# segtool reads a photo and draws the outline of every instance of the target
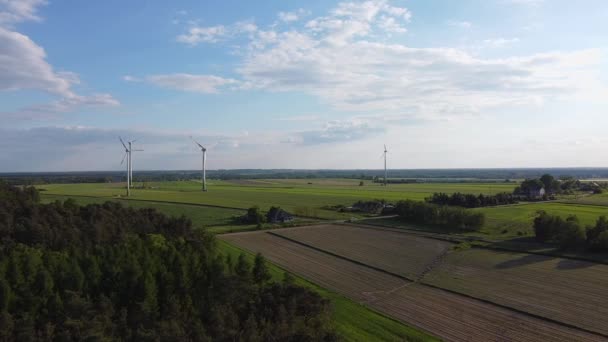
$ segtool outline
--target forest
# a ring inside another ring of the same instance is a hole
[[[31,187],[22,188],[0,183],[0,341],[70,340],[107,341],[113,340],[136,341],[332,341],[338,339],[330,318],[331,303],[310,290],[294,285],[292,277],[287,273],[283,282],[272,282],[264,259],[260,254],[251,265],[242,254],[235,260],[218,252],[214,237],[203,230],[194,230],[189,219],[184,217],[170,218],[152,209],[132,209],[113,202],[81,206],[70,200],[41,205],[38,191]]]

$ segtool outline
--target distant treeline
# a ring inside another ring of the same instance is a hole
[[[599,178],[608,178],[608,168],[557,168],[547,169],[532,168],[528,169],[410,169],[404,170],[394,169],[389,171],[389,183],[405,183],[434,181],[457,182],[475,182],[480,180],[496,182],[502,182],[517,179],[530,179],[539,178],[545,174],[551,174],[559,178],[569,177],[578,179]],[[385,172],[379,169],[373,170],[362,169],[358,170],[311,170],[289,169],[234,169],[232,170],[208,170],[207,177],[214,179],[230,180],[235,179],[287,179],[344,178],[382,181]],[[125,171],[95,171],[93,172],[51,172],[29,173],[1,173],[0,178],[12,184],[28,184],[93,182],[124,181]],[[135,181],[174,181],[195,179],[201,176],[199,170],[149,171],[134,170]]]
[[[40,205],[37,191],[31,187],[23,190],[0,183],[0,341],[113,341],[335,341],[337,337],[332,328],[329,302],[312,291],[293,285],[293,279],[287,274],[283,282],[272,282],[263,257],[259,254],[252,265],[243,255],[233,258],[218,251],[214,237],[202,231],[192,229],[191,221],[183,217],[170,218],[151,209],[133,210],[111,202],[81,206],[70,200]]]
[[[551,215],[544,211],[540,211],[534,221],[534,227],[536,240],[540,242],[549,242],[558,243],[562,249],[583,249],[595,252],[608,252],[608,221],[605,216],[599,217],[594,226],[583,226],[579,221],[578,217],[574,215],[570,215],[565,219],[559,216]]]
[[[482,213],[477,213],[458,207],[442,206],[420,201],[405,200],[397,202],[391,212],[398,215],[403,221],[427,225],[439,226],[448,230],[455,231],[477,231],[481,229],[485,222],[485,215]]]
[[[527,197],[508,193],[500,193],[493,195],[487,195],[481,194],[477,195],[473,194],[465,194],[457,192],[450,195],[445,193],[435,193],[426,199],[427,202],[439,205],[443,205],[458,206],[468,208],[474,208],[492,206],[512,204],[522,200],[527,200]]]

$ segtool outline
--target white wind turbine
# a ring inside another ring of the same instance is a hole
[[[121,166],[124,162],[126,156],[127,162],[127,196],[130,196],[130,189],[132,186],[133,175],[132,174],[132,152],[135,151],[144,151],[141,149],[133,149],[132,144],[137,140],[128,141],[125,145],[125,143],[121,137],[119,137],[119,139],[125,149],[125,154],[121,162]],[[127,146],[128,143],[128,148]]]
[[[122,158],[121,165],[125,162],[125,157],[127,157],[127,184],[126,189],[127,187],[127,196],[130,196],[130,179],[131,175],[130,164],[130,153],[131,153],[130,149],[125,143],[121,137],[118,138],[125,149],[125,153]]]
[[[133,140],[128,142],[129,148],[129,154],[128,158],[129,168],[129,182],[128,184],[130,189],[133,185],[133,167],[132,156],[132,152],[137,151],[145,151],[142,149],[134,149],[132,148],[132,144],[138,140]]]
[[[384,186],[387,186],[387,151],[388,153],[386,145],[384,145],[384,180]]]
[[[206,148],[195,140],[190,135],[191,140],[201,149],[202,153],[202,191],[206,192],[207,191],[206,178]]]

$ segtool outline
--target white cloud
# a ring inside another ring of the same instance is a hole
[[[447,25],[464,29],[469,29],[474,25],[470,22],[468,21],[461,21],[449,20],[448,22],[447,20]]]
[[[311,18],[301,29],[269,30],[258,29],[248,35],[248,46],[240,46],[242,59],[235,71],[239,76],[240,89],[256,88],[271,91],[300,91],[319,97],[339,110],[373,113],[378,113],[395,121],[410,119],[436,120],[476,115],[494,107],[525,105],[538,106],[551,99],[561,99],[582,96],[605,99],[608,91],[599,78],[597,69],[603,53],[596,49],[568,52],[556,52],[509,58],[481,58],[463,49],[451,48],[415,48],[385,40],[392,33],[406,31],[404,26],[411,19],[411,13],[408,9],[390,6],[387,1],[341,2],[325,16]],[[502,47],[518,42],[517,38],[487,39],[484,44],[491,47]]]
[[[42,90],[57,95],[65,97],[70,97],[75,96],[71,90],[71,85],[79,82],[75,74],[55,72],[52,67],[46,60],[46,54],[43,48],[39,46],[28,37],[20,33],[8,30],[0,27],[0,90],[11,91],[23,89],[33,89]]]
[[[128,82],[140,82],[141,80],[137,77],[130,75],[125,75],[121,78],[125,81]]]
[[[279,12],[278,15],[279,20],[280,20],[287,23],[297,21],[303,17],[311,13],[301,8],[296,11],[290,12]]]
[[[177,38],[177,42],[185,43],[191,45],[196,45],[202,42],[209,42],[211,43],[216,42],[226,36],[228,32],[222,24],[217,26],[207,27],[203,27],[195,26],[191,27],[186,34],[179,35]]]
[[[41,19],[37,14],[38,7],[46,4],[47,0],[0,0],[0,25],[14,25],[14,24],[26,21],[40,21]]]
[[[36,0],[0,0],[0,91],[39,90],[60,98],[48,104],[33,105],[10,112],[0,113],[4,117],[23,119],[50,118],[59,113],[71,111],[78,108],[92,106],[115,106],[120,103],[109,94],[78,95],[72,88],[80,82],[78,75],[71,72],[57,71],[46,61],[46,51],[24,34],[14,31],[9,27],[13,24],[29,20],[37,21],[41,20],[37,15],[37,7],[46,3],[46,1]],[[8,26],[2,28],[3,24]]]
[[[219,89],[225,86],[238,83],[237,80],[210,75],[197,75],[181,73],[177,73],[175,74],[153,75],[146,78],[147,81],[158,86],[173,89],[201,93],[217,93]]]
[[[519,38],[496,38],[492,39],[487,39],[483,41],[484,45],[485,45],[496,48],[501,48],[518,43],[520,41]]]

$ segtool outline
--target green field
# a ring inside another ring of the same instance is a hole
[[[333,307],[333,316],[337,332],[347,341],[437,341],[439,340],[415,328],[408,326],[378,313],[362,305],[352,301],[338,294],[331,292],[316,285],[300,277],[295,276],[296,284],[312,289],[324,297],[331,300]],[[245,254],[250,262],[253,262],[253,255],[234,246],[224,241],[218,239],[217,242],[223,254],[230,254],[235,261],[240,253]],[[274,281],[281,281],[285,272],[279,267],[269,263],[269,269]]]
[[[322,209],[326,206],[339,205],[350,205],[359,200],[374,199],[384,199],[388,201],[396,201],[406,199],[421,200],[435,192],[498,193],[496,192],[512,191],[514,184],[458,183],[454,184],[436,183],[410,184],[397,184],[386,187],[371,182],[359,187],[359,180],[335,179],[317,179],[313,180],[247,180],[227,182],[223,181],[209,182],[209,192],[204,193],[200,191],[200,182],[193,181],[149,183],[147,189],[134,189],[129,200],[152,201],[206,205],[244,209],[257,205],[264,209],[277,205],[299,216],[313,217],[325,219],[347,219],[354,215]],[[79,196],[98,197],[108,199],[122,198],[125,193],[124,184],[116,183],[97,183],[93,184],[55,184],[39,186],[43,190],[45,195]]]
[[[127,200],[104,197],[98,197],[78,196],[73,198],[79,203],[83,205],[95,203],[102,203],[109,200],[118,201],[124,205],[132,207],[137,209],[142,208],[153,208],[169,216],[179,216],[183,215],[191,219],[195,228],[203,227],[226,226],[234,224],[233,218],[237,216],[241,216],[246,212],[242,210],[211,207],[207,207],[185,204],[168,203],[133,200]],[[46,203],[58,200],[63,201],[71,197],[68,195],[54,195],[43,192],[41,201]]]
[[[576,215],[583,224],[593,225],[598,217],[604,215],[608,216],[608,207],[585,205],[568,204],[557,202],[551,202],[549,203],[532,203],[495,207],[473,209],[486,214],[486,223],[482,231],[482,233],[493,238],[498,239],[512,238],[518,236],[529,236],[533,235],[533,220],[539,210],[543,210],[553,215],[558,215],[565,218],[570,215]]]
[[[298,216],[325,219],[336,219],[363,218],[360,214],[342,213],[323,207],[337,205],[350,205],[358,200],[379,199],[394,201],[405,199],[421,200],[435,192],[492,193],[511,191],[514,185],[510,183],[436,183],[396,184],[386,187],[370,182],[361,187],[356,179],[273,179],[262,180],[213,181],[209,183],[209,192],[200,192],[200,182],[192,181],[150,183],[146,189],[134,189],[130,198],[124,197],[124,183],[66,184],[53,184],[41,186],[43,199],[47,201],[75,196],[81,203],[97,203],[107,200],[119,200],[134,207],[152,207],[170,215],[185,215],[191,218],[196,226],[221,226],[213,229],[219,233],[252,228],[235,225],[233,218],[243,214],[243,210],[255,205],[267,210],[271,206],[279,206]],[[532,221],[538,209],[566,217],[571,214],[577,215],[583,224],[593,224],[600,215],[608,215],[608,195],[603,194],[579,198],[577,203],[554,202],[536,203],[525,203],[514,205],[473,209],[486,214],[486,223],[481,232],[467,234],[494,240],[500,240],[533,235]],[[606,206],[580,204],[581,200],[592,203],[605,201]],[[398,227],[401,222],[390,220],[383,223]]]

